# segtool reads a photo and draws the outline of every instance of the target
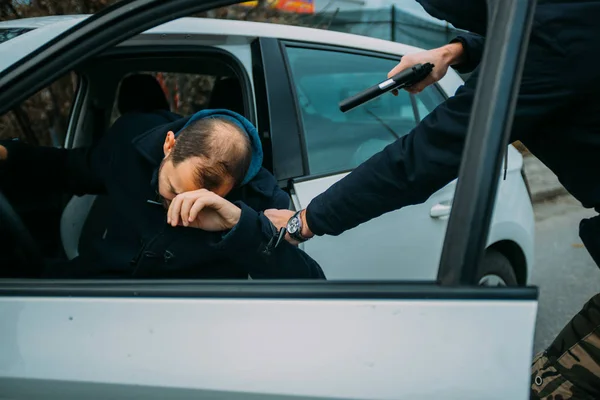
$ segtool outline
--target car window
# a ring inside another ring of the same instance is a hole
[[[146,71],[142,71],[128,74],[127,76],[143,74],[153,76],[160,85],[169,105],[171,111],[181,115],[190,115],[198,111],[208,107],[215,84],[220,77],[209,75],[166,72]],[[119,115],[118,104],[116,100],[112,112],[111,122],[114,122]]]
[[[68,126],[70,111],[77,88],[78,78],[76,74],[69,73],[56,81],[51,85],[43,89],[0,117],[0,140],[17,138],[31,144],[45,146],[63,147]]]
[[[33,29],[27,28],[1,28],[0,31],[0,44],[5,42],[18,36],[32,30]]]
[[[338,107],[340,101],[382,81],[386,78],[385,72],[390,70],[397,64],[397,60],[380,57],[325,50],[295,47],[287,47],[287,53],[295,88],[302,121],[310,171],[311,175],[344,171],[352,169],[392,142],[406,134],[424,117],[445,99],[436,87],[430,87],[418,95],[414,96],[402,90],[397,97],[390,94],[384,95],[346,113],[342,113]]]

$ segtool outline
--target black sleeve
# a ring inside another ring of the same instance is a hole
[[[411,132],[392,143],[358,167],[351,173],[333,185],[329,189],[312,200],[308,206],[306,216],[309,228],[317,235],[338,235],[345,231],[390,211],[409,205],[420,204],[456,177],[464,144],[476,83],[474,74],[454,95],[441,104],[418,124]]]
[[[71,193],[78,195],[103,193],[104,186],[98,172],[101,168],[101,158],[95,156],[95,151],[90,148],[79,148],[70,150],[48,147],[42,147],[29,145],[17,140],[6,140],[0,142],[7,149],[8,155],[5,161],[0,162],[0,174],[2,183],[19,190],[44,191],[53,191]]]
[[[458,73],[469,73],[475,70],[480,63],[482,58],[485,45],[485,40],[482,36],[472,33],[465,32],[464,34],[458,36],[450,42],[453,43],[458,42],[462,44],[465,52],[464,55],[465,61],[458,65],[452,66]]]
[[[325,279],[325,275],[318,263],[302,250],[283,239],[278,246],[269,252],[265,251],[268,243],[273,237],[276,231],[269,219],[261,212],[253,209],[242,202],[235,202],[242,210],[241,219],[236,226],[224,236],[217,246],[225,251],[233,261],[240,265],[254,279]],[[272,199],[272,205],[267,208],[287,208],[289,201],[289,196],[278,187]]]

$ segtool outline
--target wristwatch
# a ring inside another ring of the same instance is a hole
[[[302,220],[300,216],[301,210],[295,213],[289,220],[287,224],[286,229],[292,239],[299,242],[306,242],[309,238],[302,236]]]

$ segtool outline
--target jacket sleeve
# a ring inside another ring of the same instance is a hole
[[[461,64],[453,66],[456,71],[462,74],[470,73],[475,70],[480,63],[482,58],[485,45],[485,41],[484,37],[473,33],[466,32],[453,39],[450,43],[454,43],[458,42],[462,44],[465,52],[465,61]]]
[[[235,202],[242,210],[240,221],[232,230],[225,234],[217,246],[223,250],[254,279],[325,279],[325,275],[317,262],[300,249],[283,239],[278,246],[267,252],[267,245],[276,232],[275,228],[264,214],[251,208],[242,202]],[[289,201],[288,195],[277,187],[278,192],[272,207],[287,208]]]
[[[79,148],[70,150],[48,147],[42,147],[29,145],[16,140],[6,140],[0,142],[7,149],[8,155],[6,160],[0,163],[0,180],[6,185],[19,190],[36,191],[48,191],[72,193],[78,195],[103,193],[104,187],[101,178],[97,172],[100,168],[100,158],[94,156],[94,151],[90,148]]]
[[[317,235],[338,235],[345,231],[390,211],[426,201],[431,195],[454,179],[457,175],[467,130],[470,112],[473,100],[477,73],[474,73],[455,95],[441,104],[418,124],[411,132],[392,143],[358,167],[351,173],[333,185],[329,189],[312,200],[307,208],[306,216],[309,228]]]

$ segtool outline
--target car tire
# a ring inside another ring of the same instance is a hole
[[[498,251],[493,249],[487,249],[478,270],[477,279],[478,284],[482,286],[516,286],[518,285],[514,268],[509,260],[505,255]]]

